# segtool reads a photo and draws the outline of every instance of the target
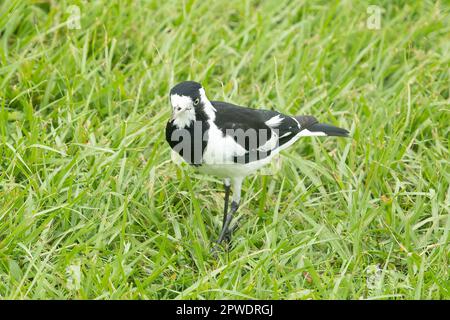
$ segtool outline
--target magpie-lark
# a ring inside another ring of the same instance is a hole
[[[288,116],[275,111],[246,108],[229,103],[209,100],[203,88],[199,83],[192,81],[185,81],[174,86],[170,92],[170,100],[173,110],[172,117],[168,122],[166,128],[166,139],[172,149],[180,155],[188,163],[196,167],[202,172],[218,176],[224,180],[225,196],[223,226],[217,241],[218,245],[225,240],[230,240],[232,229],[230,223],[239,206],[243,179],[271,161],[274,156],[291,145],[301,137],[306,136],[348,136],[348,131],[328,124],[319,123],[313,116]],[[233,191],[230,211],[227,211],[231,186]]]

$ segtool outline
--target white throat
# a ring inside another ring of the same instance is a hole
[[[195,111],[192,100],[190,97],[173,94],[170,98],[173,109],[173,115],[172,117],[174,125],[180,129],[189,126],[195,119]]]
[[[195,111],[192,107],[192,109],[186,110],[180,114],[177,115],[173,117],[173,121],[174,125],[180,129],[183,128],[188,127],[194,120],[195,122]]]

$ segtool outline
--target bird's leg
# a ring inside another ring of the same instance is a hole
[[[240,226],[240,222],[241,224],[242,217],[235,221],[233,226],[229,226],[227,233],[225,234],[225,238],[224,240],[228,242],[231,240],[231,236]]]
[[[229,179],[225,179],[224,182],[225,195],[224,202],[224,207],[223,220],[223,224],[225,224],[226,216],[228,211],[228,207],[230,191],[230,181]]]
[[[231,232],[229,227],[234,214],[235,214],[238,209],[240,201],[241,188],[243,179],[238,177],[238,179],[234,178],[232,181],[233,185],[233,195],[232,199],[230,212],[227,212],[224,216],[223,225],[217,243],[220,244],[226,239],[227,241],[231,240]]]
[[[234,214],[237,210],[239,206],[239,204],[233,201],[232,201],[231,205],[231,209],[229,213],[227,213],[223,226],[218,239],[217,242],[218,244],[222,243],[223,240],[227,239],[228,241],[231,240],[231,233],[229,227]]]

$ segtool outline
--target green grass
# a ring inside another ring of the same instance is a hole
[[[450,7],[446,1],[376,1],[383,10],[380,30],[370,30],[366,25],[368,3],[345,1],[176,1],[88,1],[33,1],[11,0],[0,3],[0,298],[27,299],[175,299],[237,298],[282,299],[450,299],[449,127],[450,119]],[[188,78],[202,83],[211,99],[224,100],[256,108],[272,108],[292,115],[313,114],[319,119],[351,130],[351,139],[305,138],[283,153],[281,167],[271,176],[252,176],[245,181],[240,215],[242,222],[228,253],[213,259],[209,254],[212,239],[218,236],[222,218],[223,194],[222,181],[173,164],[163,132],[171,111],[168,101],[169,87]],[[67,29],[68,5],[79,4],[81,12],[81,29]]]

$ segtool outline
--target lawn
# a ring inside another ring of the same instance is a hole
[[[382,299],[450,299],[450,172],[449,168],[450,80],[450,6],[447,1],[370,1],[299,1],[279,0],[257,1],[32,1],[12,0],[0,2],[0,298],[5,299]],[[174,162],[164,136],[165,124],[172,114],[167,93],[175,83],[189,79],[201,82],[211,100],[224,100],[249,107],[274,109],[292,115],[314,114],[319,120],[351,130],[351,138],[304,138],[283,153],[274,166],[245,180],[239,216],[241,222],[227,251],[214,258],[208,253],[221,228],[224,192],[221,180]]]

